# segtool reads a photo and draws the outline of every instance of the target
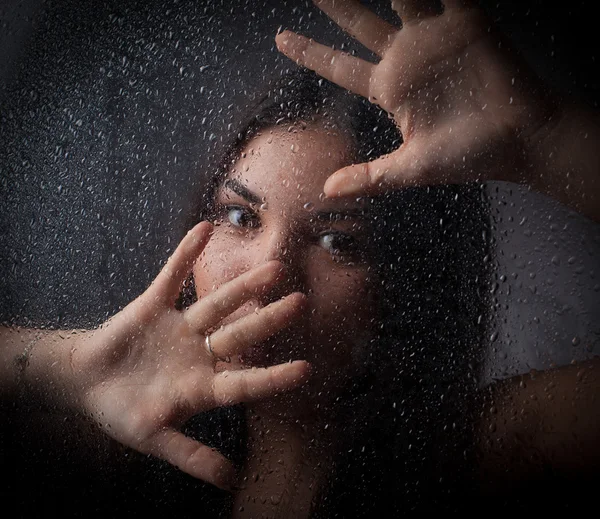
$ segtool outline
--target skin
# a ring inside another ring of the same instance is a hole
[[[592,219],[600,221],[600,158],[595,147],[600,135],[599,115],[578,107],[574,101],[562,101],[547,89],[494,29],[492,24],[473,0],[445,0],[441,15],[434,2],[423,0],[392,1],[392,6],[402,21],[402,28],[387,23],[355,0],[315,0],[315,4],[337,24],[380,58],[376,64],[320,44],[296,33],[284,31],[276,36],[277,48],[295,62],[364,97],[386,110],[395,121],[403,135],[404,142],[397,150],[374,161],[347,166],[334,173],[325,183],[324,190],[328,196],[371,194],[409,186],[496,180],[522,183],[557,200]]]
[[[302,384],[308,375],[308,364],[303,361],[248,370],[215,370],[217,356],[238,355],[254,341],[261,341],[292,323],[304,307],[305,297],[298,293],[277,300],[240,320],[220,326],[223,319],[250,298],[259,297],[274,287],[284,273],[283,267],[279,261],[269,261],[222,286],[184,311],[177,311],[174,306],[183,282],[210,238],[212,224],[203,221],[189,231],[151,286],[140,296],[98,329],[77,334],[69,331],[43,332],[33,330],[1,329],[3,367],[9,371],[2,376],[3,394],[10,395],[25,387],[27,391],[27,403],[33,407],[45,403],[58,411],[86,416],[98,425],[110,438],[137,451],[164,459],[188,474],[223,488],[229,488],[235,475],[232,464],[220,453],[184,435],[179,429],[192,416],[212,408],[269,397]],[[18,379],[12,359],[27,346],[29,350],[28,363]],[[205,337],[218,327],[212,342],[214,356],[205,348]]]
[[[303,388],[303,394],[333,391],[353,368],[352,348],[360,348],[369,337],[375,319],[372,287],[374,276],[363,253],[368,245],[368,218],[362,214],[369,209],[364,200],[324,198],[321,186],[330,173],[353,161],[346,135],[313,124],[305,129],[298,127],[292,132],[278,128],[268,129],[251,140],[240,155],[216,194],[217,211],[213,235],[194,271],[198,297],[202,298],[221,285],[247,271],[275,258],[286,266],[287,278],[276,290],[249,301],[230,316],[231,321],[250,314],[286,292],[301,292],[307,295],[306,310],[293,326],[246,351],[231,363],[235,366],[263,366],[295,359],[306,359],[312,366],[311,382]],[[286,411],[304,409],[296,403]],[[328,399],[321,395],[317,400],[321,406]]]
[[[334,424],[331,406],[356,368],[354,350],[366,347],[370,338],[374,337],[377,322],[374,277],[367,257],[359,253],[368,248],[369,224],[366,202],[354,199],[326,199],[320,187],[331,172],[353,161],[348,135],[325,128],[317,122],[306,127],[298,125],[291,133],[287,128],[266,129],[246,145],[216,194],[216,215],[213,235],[194,271],[198,298],[206,297],[231,279],[276,258],[286,265],[288,276],[285,283],[241,306],[229,319],[242,319],[280,296],[279,291],[299,291],[307,295],[305,312],[292,326],[254,346],[221,367],[261,366],[297,358],[307,359],[313,368],[310,380],[296,391],[248,406],[249,437],[247,462],[240,475],[234,510],[236,517],[252,517],[265,513],[286,517],[304,517],[308,515],[312,501],[327,475],[338,432]]]

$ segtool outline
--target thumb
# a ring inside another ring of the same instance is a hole
[[[413,151],[416,147],[413,143],[404,143],[396,150],[373,161],[359,164],[350,165],[337,171],[328,178],[324,186],[324,192],[327,197],[338,197],[356,195],[374,196],[385,192],[391,189],[398,189],[423,183],[420,173],[425,167],[424,160],[419,158]]]

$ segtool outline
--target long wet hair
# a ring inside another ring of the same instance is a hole
[[[464,469],[471,439],[468,417],[472,415],[470,397],[477,389],[477,366],[482,349],[486,321],[487,253],[487,214],[481,185],[407,189],[373,198],[373,256],[368,259],[380,282],[380,328],[376,340],[364,346],[361,376],[350,381],[341,393],[336,420],[344,425],[345,436],[335,470],[315,506],[316,515],[325,517],[366,516],[378,510],[383,514],[426,503],[436,505],[455,489],[443,481],[444,474]],[[211,175],[210,188],[198,193],[194,211],[188,223],[190,227],[199,220],[212,218],[215,193],[241,152],[254,136],[271,128],[290,128],[318,123],[339,130],[349,138],[355,163],[373,160],[396,149],[403,140],[393,121],[381,109],[308,71],[299,70],[283,76],[259,95],[239,124],[239,129],[226,144]],[[207,429],[205,419],[200,440],[217,446],[240,464],[245,457],[243,434],[228,444],[211,440],[225,426],[221,413]],[[179,301],[183,307],[195,301],[195,288],[190,277]]]

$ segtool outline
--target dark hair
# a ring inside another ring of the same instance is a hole
[[[269,128],[281,127],[290,129],[298,125],[310,125],[318,123],[325,127],[343,131],[352,141],[353,160],[363,162],[375,159],[396,149],[401,144],[401,136],[395,124],[384,111],[360,97],[354,95],[308,70],[295,69],[271,83],[263,93],[256,96],[254,102],[242,113],[236,126],[238,130],[229,141],[224,142],[218,155],[217,167],[210,174],[211,189],[203,191],[198,198],[194,222],[210,213],[211,204],[215,191],[220,185],[244,147],[256,135]]]

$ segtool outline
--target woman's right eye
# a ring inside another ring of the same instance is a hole
[[[225,210],[228,222],[237,227],[244,228],[258,228],[260,221],[256,213],[248,208],[240,206],[226,206]]]

